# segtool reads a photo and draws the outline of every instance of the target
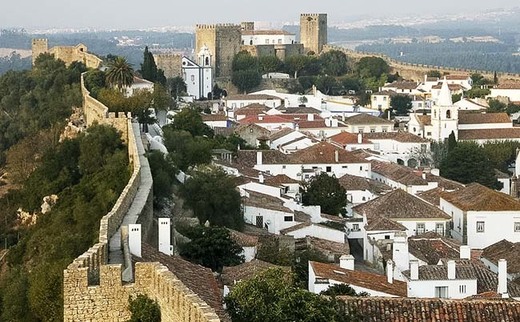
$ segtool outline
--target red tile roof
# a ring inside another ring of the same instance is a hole
[[[347,190],[367,190],[377,194],[382,194],[392,190],[391,187],[381,182],[368,178],[356,176],[346,174],[338,179],[340,184],[340,185]]]
[[[251,279],[257,275],[262,273],[267,270],[271,268],[280,268],[290,273],[290,267],[284,267],[276,265],[263,261],[257,259],[253,259],[252,261],[240,264],[235,266],[225,267],[223,269],[221,277],[223,284],[230,286],[240,281]]]
[[[358,214],[365,215],[369,218],[375,216],[383,216],[392,219],[441,219],[446,220],[451,219],[451,217],[436,207],[400,189],[396,189],[396,190],[352,208]]]
[[[253,247],[258,246],[259,242],[258,240],[258,236],[253,235],[249,235],[241,232],[230,229],[227,229],[230,231],[230,235],[233,240],[242,247]]]
[[[422,185],[420,186],[428,185],[428,181],[422,178],[421,174],[416,174],[411,168],[393,163],[372,160],[371,163],[372,167],[372,171],[381,175],[396,182],[403,184],[407,186],[414,185]]]
[[[294,34],[289,32],[285,30],[243,30],[242,33],[242,35],[248,35],[246,36],[253,35],[290,35],[294,36]]]
[[[516,139],[520,138],[520,127],[515,127],[511,128],[507,128],[487,129],[465,130],[458,130],[458,140],[484,140],[507,139]]]
[[[347,132],[342,132],[328,138],[333,142],[338,143],[344,147],[349,144],[358,144],[358,134],[355,134]],[[369,142],[365,137],[365,135],[362,135],[362,144],[370,144],[370,140]]]
[[[441,258],[456,259],[460,259],[460,242],[453,239],[449,239],[433,232],[428,232],[423,234],[410,237],[408,241],[409,252],[415,257],[431,265],[436,265]]]
[[[441,194],[441,198],[447,201],[464,211],[520,211],[520,201],[506,194],[494,190],[477,183],[473,183],[457,191],[449,192],[444,192]]]
[[[411,133],[399,131],[400,132],[388,132],[366,133],[363,135],[366,139],[371,140],[392,140],[403,143],[429,143],[429,141],[425,139]]]
[[[264,94],[252,94],[250,95],[239,94],[235,95],[230,95],[227,97],[223,99],[227,101],[236,100],[247,100],[245,101],[252,100],[281,100],[281,99],[275,96]]]
[[[416,118],[420,124],[425,125],[431,125],[431,115],[415,115]]]
[[[407,89],[415,89],[418,87],[418,83],[414,82],[404,81],[394,81],[393,83],[385,85],[384,87],[388,88]]]
[[[290,128],[283,128],[281,129],[273,132],[269,138],[272,141],[274,141],[283,137],[296,131]]]
[[[240,124],[259,123],[292,123],[292,121],[283,118],[278,115],[251,115],[247,117],[238,121]]]
[[[225,115],[221,114],[203,114],[201,115],[203,123],[204,122],[211,121],[227,121],[227,117]]]
[[[394,280],[393,283],[388,283],[386,276],[368,272],[345,269],[333,264],[322,263],[320,262],[309,261],[311,267],[314,271],[317,278],[324,278],[341,282],[346,284],[365,288],[371,290],[397,296],[401,296],[403,297],[407,295],[407,286],[405,282]]]
[[[285,213],[286,214],[293,214],[292,210],[284,206],[282,200],[273,196],[253,191],[247,190],[249,197],[243,197],[243,205],[247,207],[247,206],[259,208],[272,210]]]
[[[356,163],[367,163],[369,162],[354,155],[353,153],[345,150],[326,142],[321,142],[319,143],[307,148],[296,152],[288,156],[290,163],[297,164],[333,164]],[[337,155],[337,161],[336,161],[336,153]]]
[[[423,321],[434,322],[494,322],[518,322],[520,315],[520,302],[509,300],[489,300],[485,299],[473,300],[418,299],[412,298],[368,297],[340,297],[346,304],[345,308],[347,314],[356,314],[361,317],[359,321],[368,322],[419,322]]]
[[[500,259],[505,259],[507,262],[507,270],[509,274],[520,274],[520,243],[515,243],[508,241],[504,239],[483,249],[481,257],[486,259],[492,262],[496,265]]]
[[[464,112],[459,112],[459,124],[481,124],[496,123],[500,123],[511,124],[512,122],[510,118],[507,113],[486,113]]]
[[[388,120],[368,114],[364,113],[362,113],[346,118],[344,122],[344,123],[348,125],[363,125],[367,124],[376,125],[392,125],[395,123],[392,121]]]

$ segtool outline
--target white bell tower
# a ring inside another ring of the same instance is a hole
[[[433,128],[432,131],[432,139],[441,142],[447,139],[452,132],[454,133],[456,138],[458,139],[458,108],[453,105],[451,94],[446,79],[444,79],[438,99],[432,107],[431,122]]]
[[[199,89],[200,97],[208,97],[208,94],[212,92],[213,86],[212,66],[211,65],[212,57],[208,48],[205,44],[201,49],[197,56],[198,56],[198,64],[200,68],[200,73],[199,71],[200,78]]]

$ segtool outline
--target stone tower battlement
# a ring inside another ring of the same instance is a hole
[[[176,53],[153,53],[154,59],[156,64],[158,68],[163,70],[164,74],[167,78],[182,77],[182,59],[183,55]]]
[[[89,68],[97,68],[102,64],[102,60],[96,56],[92,54],[87,52],[87,48],[84,44],[79,44],[75,46],[56,46],[49,49],[48,46],[48,39],[38,38],[40,39],[32,39],[32,60],[33,66],[36,59],[40,54],[45,53],[49,53],[53,55],[56,59],[60,59],[65,62],[67,66],[74,62],[78,61],[83,63]]]
[[[240,28],[240,25],[231,23],[219,23],[215,24],[197,24],[196,27],[198,29],[231,29]]]
[[[36,59],[40,54],[49,52],[48,45],[48,40],[44,38],[38,38],[32,40],[32,64],[34,65]]]
[[[231,68],[233,57],[240,51],[241,41],[241,25],[229,23],[222,24],[200,24],[196,25],[196,36],[195,53],[199,53],[203,46],[206,46],[212,54],[212,60],[211,65],[213,69],[213,75],[218,77],[227,76],[231,76]]]
[[[304,52],[307,53],[312,52],[317,55],[321,53],[325,45],[327,45],[327,14],[306,13],[300,15],[300,41],[304,46]]]

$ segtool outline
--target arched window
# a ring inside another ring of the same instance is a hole
[[[253,40],[250,40],[250,45],[253,45]]]
[[[451,110],[447,110],[446,113],[446,117],[447,119],[451,119]]]
[[[205,60],[205,65],[208,66],[210,65],[209,57],[206,57]]]

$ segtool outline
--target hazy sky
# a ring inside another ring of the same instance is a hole
[[[387,16],[438,13],[455,13],[467,11],[473,12],[496,8],[509,8],[520,5],[519,0],[439,0],[431,1],[409,0],[368,0],[362,1],[340,0],[195,0],[188,1],[174,0],[90,0],[86,1],[76,0],[0,0],[0,27],[23,27],[28,29],[41,28],[142,28],[179,25],[186,26],[202,23],[254,21],[263,21],[284,22],[297,21],[300,13],[307,12],[321,12],[328,13],[329,21],[334,22],[342,21],[346,18],[366,15],[378,17]]]

